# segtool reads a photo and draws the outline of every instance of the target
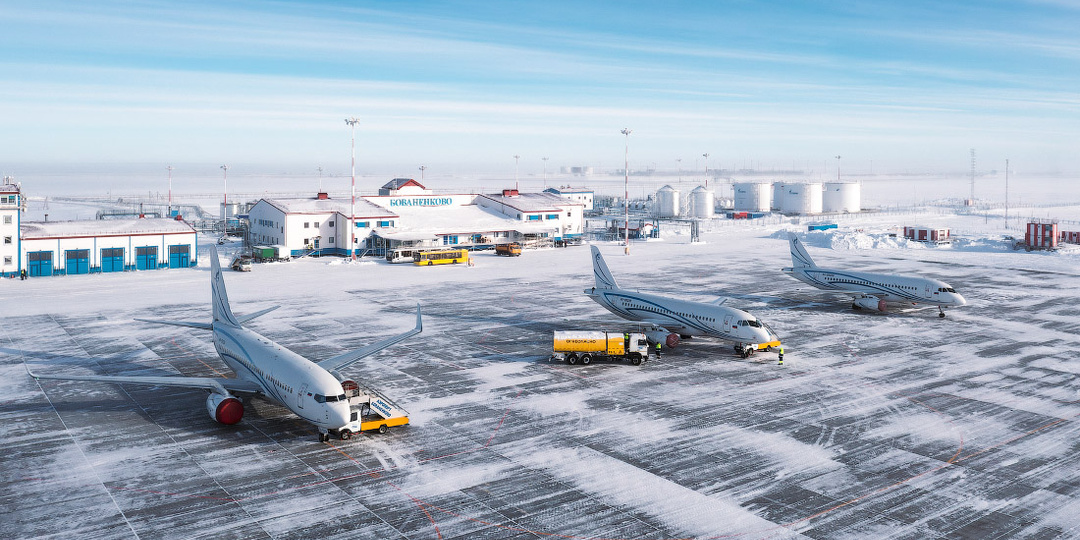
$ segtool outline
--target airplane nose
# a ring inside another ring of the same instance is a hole
[[[967,303],[965,298],[961,295],[957,293],[956,292],[955,297],[956,305],[961,306],[965,306]]]
[[[344,405],[344,407],[339,406],[332,408],[329,414],[329,421],[338,427],[344,426],[348,424],[350,420],[350,411],[347,403],[337,405]]]

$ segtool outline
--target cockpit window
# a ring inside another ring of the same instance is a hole
[[[337,396],[326,396],[325,399],[325,401],[330,402],[335,402],[338,400]]]
[[[345,394],[339,394],[341,395],[337,396],[338,401],[347,401],[347,398]]]
[[[761,328],[761,323],[757,320],[739,320],[739,326],[749,326],[757,328]]]
[[[323,403],[327,401],[326,397],[320,394],[314,394],[314,397],[315,401],[319,403]]]

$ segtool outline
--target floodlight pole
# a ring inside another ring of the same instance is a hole
[[[171,199],[172,177],[172,172],[174,168],[171,164],[166,167],[169,172],[168,179],[168,200],[167,213],[168,217],[172,217],[171,208]]]
[[[705,159],[705,186],[707,189],[708,185],[708,159],[710,154],[706,153],[702,154]]]
[[[841,180],[841,166],[840,168],[841,162],[841,157],[842,156],[838,155],[834,157],[838,160],[837,175],[837,182],[839,183]]]
[[[224,202],[222,210],[223,228],[223,235],[227,236],[227,213],[228,209],[227,200],[227,172],[229,167],[226,163],[219,167],[224,171],[224,179],[223,177],[224,185]]]
[[[360,121],[355,116],[345,119],[346,124],[350,126],[351,130],[351,201],[349,221],[349,225],[348,250],[351,255],[351,260],[356,261],[355,248],[355,201],[356,197],[355,180],[355,125]]]
[[[1009,159],[1006,159],[1005,178],[1005,209],[1004,213],[1005,223],[1005,229],[1008,230],[1008,191],[1009,169]]]
[[[547,162],[549,158],[547,157],[543,157],[541,158],[544,162],[544,182],[545,188],[547,185],[547,170],[546,168]]]
[[[628,128],[625,128],[620,132],[625,135],[624,170],[624,255],[630,255],[629,244],[628,193],[628,177],[629,173],[628,166],[628,140],[632,130]]]
[[[518,166],[520,155],[514,155],[515,163],[515,190],[519,190],[519,185]]]
[[[425,171],[427,167],[423,165],[422,164],[419,168],[422,177],[421,179],[421,183],[425,182],[424,181],[424,171]]]
[[[681,158],[677,158],[674,160],[678,163],[678,167],[679,181],[681,184],[681,163],[682,159]]]

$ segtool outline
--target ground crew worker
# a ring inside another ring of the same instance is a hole
[[[22,269],[20,272],[20,280],[26,280],[27,278],[27,273],[26,269]]]
[[[781,347],[778,356],[778,365],[783,365],[784,361],[784,352],[783,347]]]
[[[661,359],[661,350],[662,346],[661,342],[657,341],[656,346],[656,353],[657,359]]]

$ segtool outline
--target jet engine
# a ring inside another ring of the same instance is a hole
[[[855,309],[866,309],[884,312],[886,311],[886,304],[885,300],[869,296],[866,296],[854,299],[852,304]]]
[[[680,341],[679,335],[675,333],[669,333],[659,330],[652,330],[645,332],[647,338],[650,343],[661,343],[668,348],[675,348]]]
[[[226,394],[209,393],[206,403],[208,413],[213,420],[226,425],[232,425],[238,423],[242,418],[244,412],[244,408],[242,402],[234,396]]]

